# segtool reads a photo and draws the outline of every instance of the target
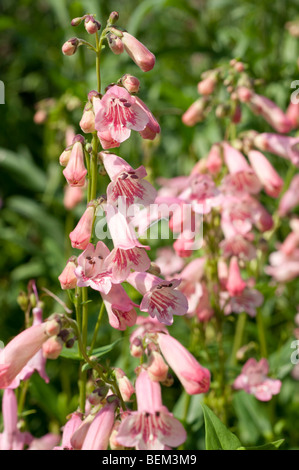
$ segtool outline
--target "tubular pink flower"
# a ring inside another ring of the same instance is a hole
[[[63,173],[67,181],[70,186],[76,186],[81,187],[85,185],[85,179],[87,172],[84,163],[84,155],[83,146],[81,142],[77,141],[73,145],[70,157],[66,167],[63,171]]]
[[[117,401],[116,400],[111,403],[108,403],[97,413],[88,430],[81,449],[84,450],[106,450],[108,446],[109,442],[110,435],[112,431],[114,423],[115,416],[115,409],[117,405]]]
[[[299,104],[290,102],[290,103],[287,109],[286,114],[287,117],[290,121],[292,125],[292,129],[298,129],[299,125]]]
[[[279,215],[281,216],[285,216],[293,209],[297,206],[299,205],[299,174],[298,174],[293,177],[293,178],[290,184],[289,188],[283,195],[280,201],[279,206]]]
[[[119,284],[113,284],[108,294],[101,293],[108,314],[109,322],[112,327],[117,329],[123,331],[128,327],[135,325],[137,317],[137,314],[134,308],[139,306],[131,301],[123,287]]]
[[[54,450],[73,450],[73,447],[71,443],[71,439],[76,430],[81,426],[82,422],[82,417],[81,413],[77,412],[73,412],[75,413],[72,413],[70,418],[66,423],[63,429],[62,441],[61,446],[54,447],[53,451]]]
[[[160,323],[156,318],[147,317],[143,317],[139,316],[137,319],[136,324],[139,325],[137,329],[131,334],[130,338],[130,342],[132,345],[136,339],[141,340],[145,339],[144,338],[148,333],[163,332],[167,335],[167,329],[164,324]]]
[[[136,96],[136,102],[140,107],[147,115],[149,120],[144,130],[140,131],[139,133],[143,139],[154,140],[157,134],[159,134],[161,130],[159,124],[149,109],[145,104],[140,98]]]
[[[180,284],[180,280],[176,279],[168,281],[164,281],[158,277],[148,273],[132,273],[128,276],[127,281],[144,296],[140,306],[140,310],[149,314],[152,318],[156,317],[159,322],[170,326],[173,322],[173,315],[186,315],[188,308],[188,303],[186,298],[183,293],[176,289]]]
[[[39,351],[45,341],[52,335],[58,333],[60,329],[59,325],[54,319],[43,323],[32,326],[25,330],[8,343],[6,347],[0,352],[0,389],[7,388],[35,354]],[[23,354],[19,354],[21,350]]]
[[[138,411],[129,413],[122,421],[116,438],[118,443],[127,447],[134,447],[138,450],[163,450],[167,446],[172,447],[176,447],[183,443],[186,439],[186,432],[181,424],[168,410],[162,403],[160,383],[151,381],[146,371],[142,370],[136,381],[136,391]]]
[[[18,380],[25,380],[29,379],[36,369],[39,374],[45,381],[47,383],[49,383],[49,378],[47,375],[45,368],[46,362],[46,358],[43,357],[42,349],[39,350],[28,362],[22,370],[17,377]],[[32,309],[33,317],[33,325],[37,325],[42,324],[42,315],[43,313],[41,308],[36,307]]]
[[[217,82],[217,78],[215,76],[211,75],[209,76],[198,83],[197,88],[199,94],[205,95],[209,95],[213,93],[215,86]]]
[[[155,58],[154,54],[149,51],[144,45],[133,36],[127,32],[123,32],[122,40],[125,50],[131,58],[142,71],[145,72],[152,70],[155,64]]]
[[[95,206],[91,205],[87,207],[87,208],[75,228],[69,235],[71,242],[73,248],[84,250],[87,246],[89,244],[92,233],[93,222],[95,214]]]
[[[224,153],[224,159],[227,166],[230,174],[224,178],[223,185],[226,188],[232,188],[236,191],[241,191],[248,192],[252,194],[256,194],[260,192],[261,186],[257,176],[247,162],[244,156],[236,149],[231,146],[225,142],[223,142],[222,145]]]
[[[248,157],[250,161],[252,167],[263,186],[267,194],[273,197],[278,197],[281,192],[284,183],[267,158],[259,151],[252,150],[248,152]]]
[[[224,257],[229,258],[232,256],[236,256],[241,259],[247,260],[251,260],[256,258],[256,250],[253,244],[247,239],[241,235],[236,235],[224,240],[219,244],[223,252]]]
[[[73,256],[68,260],[68,261],[65,267],[62,272],[58,278],[59,281],[63,290],[70,289],[74,289],[77,285],[77,278],[75,274],[75,270],[77,266],[77,258]]]
[[[148,270],[150,266],[150,260],[145,251],[150,249],[150,247],[142,245],[138,240],[132,227],[127,221],[126,217],[118,210],[113,206],[107,205],[105,209],[107,223],[113,241],[114,247],[107,259],[108,266],[112,269],[113,279],[116,284],[126,280],[132,268],[140,273]]]
[[[258,363],[254,358],[250,358],[245,364],[242,369],[242,373],[236,378],[234,384],[234,388],[238,390],[243,389],[247,393],[255,395],[256,398],[261,401],[270,401],[273,395],[277,395],[280,391],[281,385],[281,381],[268,378],[267,375],[269,371],[269,367],[267,359],[261,359]]]
[[[262,294],[257,290],[246,287],[240,295],[233,296],[228,301],[229,292],[222,292],[222,301],[224,308],[224,312],[226,316],[232,313],[240,314],[244,312],[248,314],[249,316],[254,317],[256,316],[256,308],[261,306],[263,304],[264,298]]]
[[[75,274],[77,278],[77,284],[79,287],[90,286],[91,288],[101,292],[101,293],[108,294],[112,286],[112,272],[108,267],[106,261],[107,257],[109,254],[109,250],[103,242],[99,241],[95,248],[93,244],[89,243],[83,253],[78,258],[78,265],[75,271]]]
[[[190,106],[182,116],[182,122],[187,126],[191,127],[198,123],[202,121],[204,117],[204,102],[202,98],[200,98],[190,105]]]
[[[53,450],[53,448],[59,444],[60,440],[60,435],[50,433],[47,434],[39,438],[34,438],[31,442],[27,450],[33,451],[35,450],[40,451],[49,450]]]
[[[184,265],[184,261],[176,254],[172,248],[168,247],[162,247],[157,250],[157,257],[155,261],[155,265],[159,268],[163,276],[166,277],[178,272],[182,269]]]
[[[291,137],[285,136],[269,133],[263,133],[256,136],[254,140],[254,144],[259,150],[266,151],[270,152],[281,157],[291,161],[295,166],[299,167],[299,137]]]
[[[269,275],[273,277],[277,282],[287,282],[296,278],[299,276],[299,249],[294,250],[290,256],[281,251],[272,252],[269,258],[270,266],[265,267],[265,272]]]
[[[118,386],[122,397],[125,402],[129,402],[131,398],[131,396],[135,393],[135,389],[130,381],[123,371],[123,370],[119,368],[114,368],[114,372]]]
[[[108,89],[102,99],[96,98],[93,99],[93,103],[95,115],[95,128],[98,132],[98,136],[101,141],[102,137],[106,141],[112,140],[118,143],[118,145],[129,138],[131,130],[140,131],[144,130],[149,121],[149,118],[147,114],[137,102],[135,97],[130,95],[125,88],[115,85]]]
[[[166,380],[168,372],[168,367],[160,353],[156,351],[152,351],[150,354],[149,359],[149,363],[146,370],[147,370],[149,376],[152,381],[163,382]]]
[[[200,365],[194,357],[184,346],[171,336],[160,333],[158,335],[158,344],[163,355],[169,365],[173,370],[179,379],[188,394],[191,395],[202,393],[206,393],[210,387],[210,374],[209,370]]]
[[[218,174],[221,169],[223,164],[221,155],[220,146],[216,144],[212,146],[210,151],[207,157],[206,166],[209,172],[213,174]]]
[[[260,115],[279,133],[287,133],[291,131],[292,127],[292,123],[283,111],[272,101],[264,96],[252,93],[249,103],[250,107],[255,114]]]
[[[75,187],[66,185],[64,195],[64,201],[63,199],[64,206],[67,210],[71,210],[75,207],[82,201],[84,193],[82,187]]]
[[[18,419],[17,415],[18,413],[17,400],[13,390],[9,389],[6,389],[3,394],[2,405],[3,422],[4,428],[3,433],[0,433],[0,450],[23,450],[25,445],[32,443],[33,437],[30,433],[26,432],[20,432],[18,428]]]
[[[233,257],[230,262],[228,277],[226,288],[230,295],[234,297],[234,296],[241,295],[244,290],[246,286],[246,282],[242,279],[241,275],[238,261],[236,257]]]
[[[107,186],[107,200],[108,204],[114,204],[118,199],[120,197],[124,198],[127,204],[130,205],[135,203],[138,204],[148,205],[154,202],[157,194],[157,192],[153,186],[147,181],[142,179],[148,175],[143,165],[135,170],[124,160],[116,155],[103,152],[101,154],[104,166],[112,182]]]

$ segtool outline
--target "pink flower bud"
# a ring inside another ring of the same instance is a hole
[[[197,87],[199,95],[200,94],[205,95],[209,95],[213,93],[217,80],[215,76],[211,75],[208,76],[208,77],[198,83]]]
[[[85,183],[85,179],[87,171],[84,165],[84,155],[83,146],[81,142],[78,141],[74,143],[69,160],[66,167],[63,171],[63,173],[67,181],[70,186],[77,186],[82,187]]]
[[[112,403],[108,403],[97,413],[88,430],[82,446],[82,450],[106,450],[108,446],[110,436],[113,428],[114,422],[114,415],[117,402],[113,401]]]
[[[47,340],[43,345],[42,347],[43,351],[43,357],[49,359],[57,359],[59,356],[63,348],[63,343],[61,339],[57,336],[53,336]]]
[[[237,93],[238,97],[241,102],[248,102],[251,100],[253,93],[253,91],[247,88],[242,86],[237,89]]]
[[[228,278],[226,286],[226,288],[229,293],[232,297],[236,296],[241,295],[244,290],[246,287],[246,282],[243,281],[240,271],[238,261],[236,257],[232,257],[229,268]]]
[[[80,43],[79,39],[77,38],[72,38],[63,44],[62,49],[63,54],[69,56],[74,55]]]
[[[147,367],[147,371],[149,376],[152,381],[159,382],[163,382],[167,379],[168,371],[168,367],[160,353],[156,351],[152,351],[149,358],[149,366]]]
[[[123,33],[122,41],[125,49],[128,54],[140,69],[145,72],[152,70],[155,64],[155,56],[140,42],[133,36],[126,32]]]
[[[221,169],[223,164],[222,161],[220,146],[216,144],[214,145],[213,145],[208,155],[206,162],[206,167],[210,173],[214,174],[218,174]]]
[[[112,33],[108,33],[107,38],[109,47],[114,54],[119,55],[123,53],[124,51],[124,45],[120,37],[119,37]]]
[[[71,154],[72,150],[73,149],[69,148],[63,151],[59,158],[59,162],[61,166],[66,167],[69,161]]]
[[[289,119],[292,124],[292,128],[294,129],[298,129],[299,125],[299,103],[293,103],[291,102],[288,107],[286,113],[287,118]]]
[[[79,124],[81,128],[84,133],[91,133],[95,131],[95,117],[94,112],[91,105],[88,103],[84,110],[82,117]]]
[[[281,192],[284,183],[278,174],[268,160],[260,151],[251,150],[248,154],[249,159],[252,167],[262,184],[267,194],[273,197],[278,197]]]
[[[85,19],[84,25],[86,30],[89,34],[95,34],[101,28],[101,24],[91,15],[87,15]]]
[[[288,213],[299,204],[299,174],[295,175],[292,181],[291,181],[289,189],[286,191],[281,199],[279,206],[279,214],[280,216],[284,216]]]
[[[94,217],[95,213],[95,206],[91,205],[87,207],[87,208],[78,223],[74,230],[69,235],[71,242],[73,248],[77,248],[83,250],[87,247],[91,237]]]
[[[182,122],[186,125],[191,127],[200,122],[204,119],[204,112],[206,105],[206,101],[202,98],[200,98],[193,103],[182,116]]]
[[[60,282],[62,290],[70,289],[74,289],[76,287],[77,283],[77,278],[75,274],[75,270],[77,265],[77,261],[76,257],[72,256],[68,261],[64,269],[58,278]]]
[[[140,81],[135,77],[129,74],[125,74],[121,79],[121,82],[124,87],[126,88],[129,93],[138,93],[140,85]]]
[[[84,194],[83,188],[81,187],[76,187],[67,185],[65,188],[64,197],[63,204],[64,202],[64,207],[68,210],[70,210],[74,208],[78,204],[82,201]]]
[[[143,349],[142,341],[138,338],[136,338],[131,342],[130,347],[130,352],[132,356],[137,358],[142,356],[144,352],[144,347]]]
[[[125,402],[128,402],[135,391],[135,390],[132,384],[128,378],[123,371],[119,368],[115,368],[114,371],[117,383],[122,397]]]

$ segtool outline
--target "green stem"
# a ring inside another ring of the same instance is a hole
[[[236,363],[236,358],[238,350],[241,348],[243,340],[243,336],[246,323],[247,319],[247,313],[243,313],[238,316],[238,317],[235,334],[233,346],[230,363],[233,367]]]
[[[87,342],[88,324],[88,308],[87,304],[88,298],[88,292],[87,287],[82,287],[82,339],[84,348],[86,349]]]
[[[91,355],[97,339],[97,336],[101,322],[105,309],[105,305],[103,301],[101,307],[98,317],[97,322],[95,326],[94,332],[89,352],[90,352]]]
[[[100,59],[102,40],[102,35],[100,41],[99,38],[97,31],[96,33],[96,66],[97,82],[98,92],[101,93],[101,82],[100,63]]]
[[[90,192],[90,197],[89,201],[92,200],[96,199],[97,194],[98,164],[98,155],[97,157],[98,149],[98,139],[96,131],[93,135],[92,144],[92,149],[91,160],[90,171],[91,171],[90,175],[91,179],[90,183],[91,187]]]
[[[21,387],[20,385],[21,390],[18,402],[18,415],[20,416],[22,414],[25,402],[27,392],[29,384],[29,383],[28,379],[27,381],[21,383]]]
[[[260,349],[261,357],[266,358],[267,358],[267,346],[266,337],[263,319],[262,313],[260,309],[257,309],[257,314],[256,318],[257,324],[258,333],[260,345]]]

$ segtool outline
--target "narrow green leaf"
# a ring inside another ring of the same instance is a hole
[[[207,405],[201,404],[203,409],[205,425],[205,430],[206,450],[236,450],[243,446],[239,440],[220,420],[212,411]]]

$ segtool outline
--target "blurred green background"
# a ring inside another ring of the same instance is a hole
[[[38,279],[38,287],[46,287],[66,300],[67,296],[61,290],[57,279],[70,253],[70,246],[65,237],[83,211],[83,205],[68,214],[63,205],[63,188],[65,184],[58,158],[65,146],[65,131],[71,124],[77,133],[81,132],[78,124],[88,92],[96,87],[94,56],[82,46],[73,57],[64,57],[60,47],[69,38],[76,35],[88,39],[83,27],[71,28],[71,18],[94,12],[98,20],[104,23],[112,10],[120,13],[119,24],[145,44],[156,56],[156,67],[148,73],[142,73],[126,54],[115,56],[108,50],[102,54],[103,86],[107,85],[128,72],[141,80],[141,96],[159,121],[162,129],[161,136],[153,144],[142,141],[138,134],[121,146],[120,155],[134,165],[145,161],[152,169],[151,180],[159,176],[169,177],[188,173],[196,161],[207,154],[211,144],[223,138],[223,128],[213,115],[194,128],[187,128],[180,123],[182,114],[198,96],[196,86],[203,71],[237,57],[247,63],[252,76],[265,80],[258,90],[285,109],[289,102],[291,92],[290,85],[298,76],[299,39],[291,36],[284,25],[298,16],[299,0],[238,0],[124,0],[112,1],[91,0],[79,1],[55,0],[0,0],[0,79],[5,83],[5,105],[1,105],[0,164],[0,313],[0,337],[5,343],[23,327],[23,314],[16,303],[16,297],[32,278]],[[241,397],[237,406],[239,432],[250,444],[260,441],[283,430],[289,446],[298,445],[298,404],[293,399],[296,385],[290,380],[291,386],[282,393],[278,407],[280,415],[270,425],[255,400],[244,407]],[[60,397],[56,403],[55,389],[46,392],[37,377],[33,386],[34,406],[40,406],[40,416],[31,419],[32,432],[41,433],[46,430],[46,417],[42,420],[43,413],[51,417],[56,409],[56,425],[63,424],[66,412],[72,411],[73,403],[68,400],[73,391],[71,378],[66,379],[65,368],[69,369],[69,363],[63,361],[58,373],[55,363],[49,363],[49,374],[54,377],[53,386],[62,387]],[[297,283],[293,282],[276,304],[271,289],[266,309],[270,316],[275,308],[276,317],[269,332],[274,351],[276,344],[285,344],[291,334],[296,307],[299,302]],[[243,128],[267,131],[271,129],[256,117],[249,114]],[[45,122],[38,125],[33,120],[40,101],[47,114]],[[281,174],[286,174],[288,163],[276,159]],[[46,303],[46,314],[51,314],[55,305],[49,297]],[[48,407],[42,408],[43,393],[48,394]],[[199,416],[193,427],[201,429],[203,416]],[[288,228],[282,227],[278,235],[285,236]],[[107,182],[103,180],[102,193]],[[269,404],[267,416],[272,412]],[[199,443],[204,435],[199,434]],[[251,415],[253,423],[248,424]]]

